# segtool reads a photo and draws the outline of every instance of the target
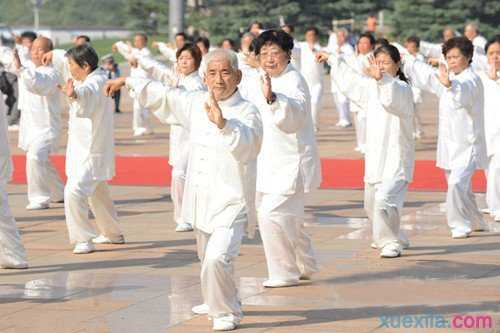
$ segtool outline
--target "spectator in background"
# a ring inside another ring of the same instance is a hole
[[[229,50],[236,52],[237,50],[236,46],[235,41],[229,38],[225,38],[222,42],[221,44],[221,48]]]
[[[196,45],[200,50],[203,56],[209,52],[210,46],[210,42],[208,38],[204,37],[198,37],[196,40]]]
[[[91,40],[89,36],[85,35],[80,35],[76,37],[75,36],[74,42],[75,46],[83,45],[86,44],[90,44],[91,42]]]
[[[103,68],[106,72],[108,79],[115,79],[121,76],[121,72],[120,71],[119,66],[114,60],[114,59],[112,55],[108,55],[103,58]],[[119,108],[120,104],[121,95],[121,91],[118,91],[114,93],[112,97],[114,101],[114,107],[115,113],[119,113],[121,112]]]
[[[248,32],[252,33],[256,36],[260,35],[264,30],[263,24],[261,22],[257,21],[253,21],[250,25],[248,29]]]

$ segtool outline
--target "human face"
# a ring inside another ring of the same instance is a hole
[[[311,30],[305,33],[305,39],[308,44],[313,44],[317,42],[317,36],[315,32]]]
[[[224,40],[221,46],[223,49],[232,50],[233,48],[231,44],[228,40]]]
[[[180,35],[179,35],[175,37],[175,40],[176,48],[179,49],[183,47],[185,43],[185,39],[184,36]]]
[[[207,53],[208,53],[208,51],[205,47],[204,43],[200,42],[197,42],[196,44],[200,50],[203,55]]]
[[[445,57],[450,71],[456,74],[460,73],[469,66],[469,63],[470,59],[464,56],[458,48],[454,48],[450,50],[449,50]]]
[[[368,17],[366,21],[366,30],[371,32],[375,32],[377,28],[377,19],[374,17]]]
[[[261,30],[258,24],[252,24],[252,25],[249,31],[250,32],[257,36],[260,34],[260,30]]]
[[[445,29],[443,32],[443,41],[445,42],[450,39],[454,37],[454,35],[455,35],[453,30],[451,29]]]
[[[290,27],[285,25],[285,26],[282,27],[282,30],[290,35],[292,35],[292,33]]]
[[[43,55],[50,51],[49,49],[49,45],[47,40],[43,38],[37,38],[33,43],[31,49],[31,58],[36,67],[38,67],[42,65],[42,59]]]
[[[363,38],[360,38],[357,45],[358,51],[361,54],[367,54],[372,51],[372,46],[370,42],[370,39],[366,37],[361,37]]]
[[[247,53],[249,52],[249,49],[251,44],[253,40],[253,37],[247,35],[241,39],[241,48],[242,52]]]
[[[343,45],[346,41],[347,37],[345,32],[343,31],[338,31],[337,34],[337,43],[339,46]]]
[[[214,96],[217,101],[221,101],[230,97],[235,91],[241,80],[241,71],[233,69],[229,60],[224,58],[219,59],[215,58],[208,63],[204,79],[204,81],[207,86],[209,91],[213,92]]]
[[[379,52],[381,53],[378,53],[375,59],[376,61],[379,65],[382,73],[386,73],[391,76],[395,77],[399,69],[399,62],[395,63],[389,55],[383,52]]]
[[[406,42],[405,44],[405,48],[407,49],[410,54],[415,55],[417,54],[419,50],[418,49],[417,44],[413,42]]]
[[[177,60],[177,67],[182,74],[186,76],[190,74],[195,71],[196,71],[196,62],[190,51],[186,50],[184,50],[179,56]]]
[[[472,41],[477,35],[477,31],[475,27],[470,25],[467,25],[464,30],[464,34],[468,39]]]
[[[33,44],[34,41],[29,38],[22,38],[21,40],[21,44],[29,50],[31,50],[31,48]]]
[[[285,52],[281,47],[276,44],[267,44],[261,47],[260,53],[258,57],[260,66],[264,71],[272,77],[279,76],[286,68],[290,59],[290,55]]]
[[[496,43],[491,44],[488,49],[487,55],[488,61],[489,64],[495,66],[496,70],[499,71],[500,69],[500,43],[496,41]]]
[[[79,37],[81,38],[77,38],[75,42],[75,45],[78,46],[82,45],[87,44],[87,43],[86,39]]]
[[[81,67],[75,62],[73,58],[69,57],[68,59],[69,69],[72,76],[75,80],[80,81],[84,81],[91,72],[91,68],[88,64],[84,64],[84,65],[85,66]]]
[[[136,35],[134,38],[134,43],[133,43],[135,48],[141,49],[145,47],[147,43],[145,38],[144,37],[140,35]]]

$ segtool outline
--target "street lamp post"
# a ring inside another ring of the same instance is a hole
[[[34,29],[37,31],[39,28],[39,11],[43,4],[43,0],[31,0],[32,6],[33,4],[34,20]]]
[[[182,32],[184,29],[184,15],[185,7],[184,0],[169,0],[169,37],[171,42],[175,42],[175,36],[178,32]]]

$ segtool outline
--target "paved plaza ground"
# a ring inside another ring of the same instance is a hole
[[[370,225],[363,210],[363,192],[359,190],[329,190],[319,190],[310,197],[307,208],[306,230],[311,235],[322,269],[312,280],[295,287],[276,289],[264,289],[261,284],[266,277],[265,260],[260,238],[245,241],[235,265],[235,274],[239,284],[245,316],[238,332],[493,332],[500,331],[500,224],[486,217],[492,232],[475,232],[469,239],[451,240],[444,213],[440,207],[445,198],[444,192],[409,192],[403,215],[403,229],[410,235],[411,247],[398,259],[379,259],[378,251],[370,248]],[[8,185],[10,202],[28,252],[30,270],[0,270],[0,332],[95,332],[142,333],[171,332],[194,333],[212,331],[207,317],[192,315],[190,308],[201,302],[199,276],[200,266],[196,255],[194,233],[175,233],[169,188],[138,186],[112,186],[112,192],[127,242],[123,245],[98,246],[98,252],[86,255],[73,255],[68,240],[62,205],[40,212],[26,211],[26,185]],[[126,97],[123,102],[124,113],[117,115],[117,152],[121,155],[167,156],[168,151],[168,128],[156,122],[155,135],[138,139],[132,138],[130,109]],[[352,129],[335,129],[336,118],[329,91],[326,87],[318,140],[322,157],[362,159],[354,150],[354,133]],[[425,94],[426,102],[422,108],[426,137],[417,144],[417,159],[435,159],[437,100]],[[14,155],[19,153],[16,132],[10,132]],[[478,194],[478,204],[484,208],[484,194]],[[453,328],[461,325],[467,329]]]

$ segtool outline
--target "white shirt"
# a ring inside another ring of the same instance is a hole
[[[6,106],[4,102],[4,96],[0,91],[0,155],[0,186],[7,184],[10,180],[12,175],[13,169],[13,165],[11,159],[7,131],[6,110]]]
[[[264,133],[262,148],[258,157],[257,186],[257,191],[272,194],[290,195],[295,194],[301,182],[306,193],[311,191],[319,186],[321,181],[321,169],[310,108],[310,97],[307,85],[304,79],[293,65],[289,65],[280,76],[271,78],[273,92],[276,94],[277,100],[271,105],[267,104],[262,92],[260,76],[255,76],[252,81],[248,82],[249,86],[246,90],[250,93],[247,98],[257,106],[262,118]]]
[[[258,112],[254,105],[242,99],[237,91],[229,98],[218,103],[227,122],[225,127],[221,130],[208,119],[205,109],[205,104],[208,100],[208,93],[203,91],[188,92],[181,88],[167,88],[159,82],[139,79],[127,78],[127,86],[141,105],[152,110],[159,119],[164,121],[172,113],[182,125],[190,129],[190,150],[188,168],[185,185],[183,216],[186,220],[193,221],[195,228],[211,234],[216,226],[230,227],[241,212],[246,210],[248,217],[249,233],[253,235],[253,228],[255,224],[255,161],[261,145],[262,135],[262,123]]]
[[[151,57],[151,53],[149,49],[145,47],[141,49],[131,47],[127,44],[122,41],[120,41],[115,44],[119,52],[125,59],[129,60],[140,57]],[[130,77],[139,78],[149,78],[148,73],[139,66],[135,67],[130,67]]]
[[[495,81],[490,78],[486,72],[481,71],[478,74],[483,84],[484,90],[484,113],[485,133],[488,157],[496,154],[500,154],[500,78]],[[500,75],[500,71],[499,73],[496,75]]]
[[[53,68],[48,66],[40,66],[35,69],[23,67],[19,72],[20,82],[23,86],[25,93],[24,107],[21,114],[19,133],[19,147],[24,150],[27,151],[33,142],[44,142],[51,146],[52,152],[57,149],[61,132],[61,117],[62,109],[60,103],[60,95],[58,85],[63,83],[61,75]]]
[[[371,184],[399,179],[411,182],[413,177],[415,154],[415,144],[413,136],[414,128],[414,114],[413,95],[410,86],[405,82],[385,74],[381,80],[377,81],[372,78],[362,75],[347,65],[344,59],[330,55],[329,62],[332,68],[332,73],[347,83],[340,90],[352,101],[365,110],[367,118],[366,135],[365,171],[364,182]]]
[[[300,72],[305,79],[308,85],[312,88],[312,85],[321,84],[323,83],[324,72],[324,68],[323,64],[316,61],[316,53],[322,50],[322,48],[318,42],[311,47],[307,42],[300,42],[296,45],[300,50]]]
[[[93,180],[98,181],[110,180],[115,175],[114,146],[114,121],[113,102],[111,98],[104,95],[104,86],[107,80],[106,71],[96,68],[83,82],[75,81],[76,99],[70,102],[69,118],[68,141],[66,156],[66,173],[69,178],[78,178],[83,170],[89,170]]]
[[[439,97],[439,115],[437,153],[437,166],[443,169],[449,170],[468,166],[474,158],[478,169],[487,167],[486,143],[484,132],[483,86],[477,74],[469,67],[457,75],[450,74],[451,88],[446,88],[439,82],[436,69],[410,56],[404,56],[404,71],[415,86],[435,94]]]

